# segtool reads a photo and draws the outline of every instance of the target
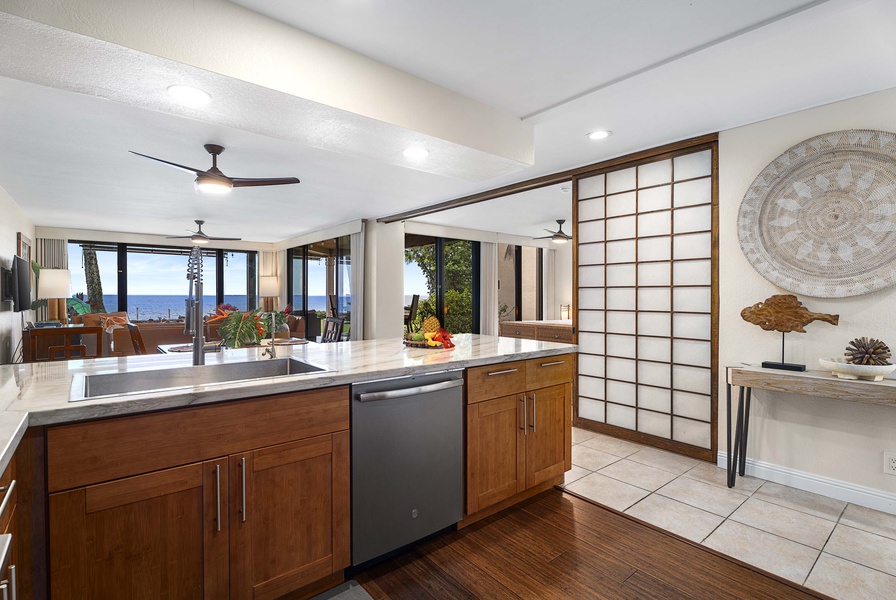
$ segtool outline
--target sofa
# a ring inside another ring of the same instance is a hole
[[[156,353],[157,346],[172,344],[187,344],[192,342],[192,336],[184,333],[184,324],[175,322],[137,322],[147,353],[152,354]],[[127,356],[136,354],[134,350],[129,331],[124,328],[113,329],[113,334],[104,333],[103,338],[104,349],[103,356]],[[127,316],[124,311],[114,313],[90,314],[80,315],[72,318],[72,322],[100,326],[102,317],[111,316]],[[291,337],[305,337],[305,318],[290,315],[288,322]],[[206,339],[213,340],[219,340],[219,324],[215,323],[207,326]],[[87,351],[94,351],[92,347]]]

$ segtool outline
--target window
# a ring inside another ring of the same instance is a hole
[[[407,234],[405,238],[405,302],[409,305],[415,293],[420,296],[416,321],[411,326],[417,330],[427,316],[435,315],[451,333],[477,333],[479,329],[479,243],[466,240],[447,239],[421,235]]]
[[[541,265],[543,253],[542,249],[504,244],[498,244],[498,295],[499,321],[538,320],[543,318],[542,298],[543,288],[543,281]]]
[[[77,295],[84,294],[84,298],[92,307],[92,312],[126,311],[130,319],[136,322],[159,321],[180,321],[184,318],[188,284],[185,276],[190,248],[72,241],[68,248],[73,291]],[[253,310],[256,305],[256,286],[257,254],[253,252],[203,249],[203,308],[206,313],[212,313],[220,303],[227,303],[241,310]],[[91,299],[91,295],[102,298],[102,302]]]
[[[351,236],[342,237],[325,240],[287,250],[287,286],[290,291],[290,300],[294,314],[306,316],[306,338],[313,340],[321,333],[321,319],[326,317],[328,295],[335,295],[337,299],[337,315],[345,320],[344,334],[349,334],[351,321]]]

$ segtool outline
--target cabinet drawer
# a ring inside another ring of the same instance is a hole
[[[535,339],[536,335],[536,326],[531,324],[524,324],[513,322],[505,322],[500,324],[500,335],[504,337],[509,337],[529,339]]]
[[[346,386],[275,395],[251,399],[48,428],[47,441],[48,489],[54,492],[206,460],[216,457],[347,429],[349,425],[349,392]]]
[[[523,392],[526,388],[526,361],[516,361],[466,369],[466,376],[467,403],[471,404],[494,398]]]
[[[576,355],[574,353],[528,360],[526,367],[527,378],[526,389],[533,390],[558,384],[571,383],[573,371],[573,362]]]
[[[573,339],[572,327],[560,326],[539,326],[537,330],[537,340],[542,341],[549,341],[565,343],[572,343]]]

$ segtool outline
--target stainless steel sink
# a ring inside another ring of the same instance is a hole
[[[120,373],[97,374],[84,376],[83,397],[72,398],[73,401],[105,396],[210,384],[291,375],[309,374],[328,371],[324,368],[295,358],[282,358],[270,360],[184,367]]]

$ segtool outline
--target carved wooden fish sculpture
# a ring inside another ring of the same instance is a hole
[[[770,331],[772,330],[784,333],[791,332],[800,332],[805,333],[805,326],[815,321],[822,321],[837,326],[839,321],[839,315],[826,314],[810,312],[794,295],[774,295],[764,301],[743,309],[740,314],[745,321],[759,326],[764,330]]]

